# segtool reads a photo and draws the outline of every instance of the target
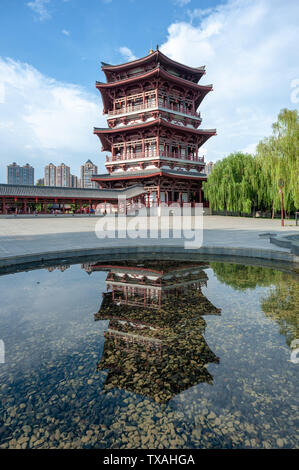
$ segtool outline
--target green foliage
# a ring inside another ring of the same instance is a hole
[[[233,212],[238,212],[249,213],[256,205],[258,201],[257,197],[257,193],[255,189],[256,183],[253,176],[258,174],[255,160],[251,155],[238,152],[230,155],[226,158],[216,163],[211,174],[208,179],[203,185],[205,197],[209,200],[211,208],[217,210],[227,210]]]
[[[216,163],[210,176],[203,186],[205,197],[209,200],[211,208],[215,210],[226,210],[232,212],[242,212],[249,213],[253,210],[280,210],[280,194],[277,180],[282,179],[284,183],[283,191],[284,201],[284,210],[289,213],[299,208],[299,120],[298,111],[283,109],[278,116],[278,120],[273,125],[273,135],[262,140],[257,147],[257,152],[255,156],[238,152],[231,155]]]
[[[279,325],[281,334],[285,336],[287,340],[287,344],[290,345],[291,341],[299,338],[299,285],[298,280],[288,277],[283,279],[272,288],[268,296],[262,299],[261,305],[264,312],[267,316],[276,321]]]
[[[244,291],[258,287],[269,287],[268,292],[261,299],[261,307],[266,316],[275,321],[280,326],[280,333],[286,337],[286,341],[289,346],[293,339],[299,338],[299,285],[297,277],[285,273],[274,269],[255,266],[234,264],[217,262],[210,263],[213,271],[219,281],[229,286],[238,291]]]
[[[254,289],[258,286],[262,287],[266,287],[280,280],[282,276],[282,272],[269,268],[264,268],[259,266],[247,265],[249,266],[228,263],[216,262],[211,262],[211,267],[218,280],[223,283],[230,286],[236,290],[244,291],[248,289]]]

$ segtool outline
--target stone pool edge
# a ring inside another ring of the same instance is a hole
[[[282,235],[281,234],[274,236],[270,236],[269,239],[270,243],[271,243],[277,246],[287,249],[289,249],[291,254],[292,254],[299,259],[299,236],[298,234],[288,235]]]
[[[100,255],[119,254],[134,254],[138,255],[147,253],[154,254],[158,253],[171,254],[184,254],[188,255],[194,253],[200,255],[212,255],[232,257],[245,258],[292,263],[295,266],[299,265],[299,257],[295,253],[259,248],[240,247],[236,248],[230,247],[208,246],[204,246],[199,249],[186,249],[182,246],[171,245],[165,246],[145,246],[141,246],[103,247],[95,247],[55,251],[41,252],[4,257],[0,256],[0,267],[5,267],[23,264],[63,259],[77,258],[87,256]]]

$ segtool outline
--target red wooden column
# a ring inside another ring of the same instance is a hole
[[[80,215],[82,212],[82,200],[80,200],[79,203]]]
[[[159,291],[158,294],[158,304],[160,308],[161,306],[161,291]]]
[[[27,201],[28,200],[24,199],[24,214],[27,214]]]
[[[44,200],[44,214],[48,213],[47,212],[47,200]]]
[[[6,200],[4,196],[2,199],[2,212],[3,214],[7,214],[6,204]]]
[[[157,196],[157,201],[159,207],[160,205],[160,185],[158,185]]]

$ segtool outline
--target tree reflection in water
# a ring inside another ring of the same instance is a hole
[[[299,281],[298,276],[294,273],[293,275],[272,269],[256,266],[251,266],[212,262],[211,266],[218,280],[227,285],[237,290],[245,291],[247,289],[254,289],[258,286],[263,287],[270,287],[269,293],[265,296],[261,298],[261,307],[266,316],[274,320],[280,326],[280,333],[286,337],[286,341],[289,347],[292,341],[299,338]]]

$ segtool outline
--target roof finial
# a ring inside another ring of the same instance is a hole
[[[152,54],[154,52],[152,46],[152,40],[151,42],[151,47],[149,51],[149,54]]]

